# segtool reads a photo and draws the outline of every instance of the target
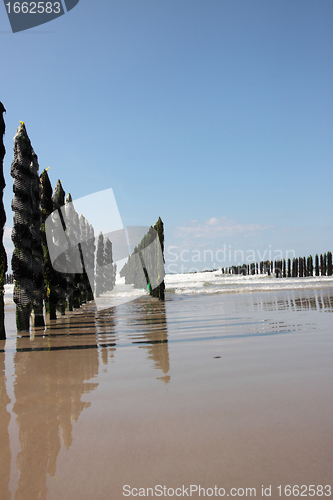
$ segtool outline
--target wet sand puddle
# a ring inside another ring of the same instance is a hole
[[[123,498],[123,486],[148,488],[163,485],[173,488],[192,484],[207,488],[217,486],[226,488],[256,487],[259,499],[262,484],[273,485],[272,498],[278,498],[277,485],[330,483],[333,461],[332,422],[333,408],[332,385],[332,333],[333,289],[260,292],[245,294],[183,296],[169,293],[165,303],[144,296],[134,301],[97,313],[92,303],[49,323],[45,329],[33,328],[29,334],[16,335],[14,305],[6,307],[7,341],[0,343],[0,483],[1,499],[90,499]],[[192,498],[200,497],[194,490]]]

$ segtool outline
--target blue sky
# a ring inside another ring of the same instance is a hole
[[[166,250],[171,246],[180,263],[180,252],[186,250],[187,259],[197,250],[203,258],[191,267],[220,267],[230,263],[203,261],[204,250],[212,250],[213,256],[226,245],[233,252],[242,248],[245,257],[254,252],[293,250],[297,256],[332,251],[333,69],[333,5],[331,0],[209,0],[120,0],[80,0],[79,4],[65,15],[49,23],[21,33],[12,34],[4,6],[0,6],[1,81],[0,98],[7,110],[5,144],[7,151],[4,164],[7,185],[4,197],[8,226],[12,226],[12,179],[10,175],[13,139],[20,120],[24,121],[42,171],[48,165],[52,185],[61,178],[65,190],[75,199],[107,188],[113,188],[124,225],[151,225],[161,216],[165,224]],[[167,250],[165,258],[175,261]]]

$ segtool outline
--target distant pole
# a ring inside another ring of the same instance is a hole
[[[328,276],[332,276],[332,254],[330,250],[327,254],[327,274]]]
[[[307,268],[308,276],[312,277],[313,275],[313,258],[311,254],[308,258],[308,264]]]
[[[301,257],[300,256],[298,260],[299,262],[299,277],[303,277],[303,258]]]
[[[326,276],[327,274],[327,255],[328,254],[324,253],[323,258],[323,272],[324,274],[322,275]]]
[[[318,276],[319,276],[319,258],[317,253],[315,256],[315,275]]]

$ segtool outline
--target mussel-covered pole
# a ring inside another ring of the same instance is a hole
[[[83,271],[81,279],[81,303],[85,303],[90,300],[92,300],[92,293],[87,272],[91,270],[91,256],[90,239],[91,235],[90,230],[90,226],[88,222],[83,215],[80,215],[79,223],[80,225],[81,239],[80,250],[82,258],[83,266]]]
[[[73,307],[77,309],[81,307],[81,285],[83,276],[81,270],[79,274],[78,271],[75,275],[75,279],[73,297]],[[75,209],[74,210],[72,222],[75,241],[80,242],[81,240],[80,224],[79,220],[79,216]],[[80,251],[76,256],[77,260],[79,258],[78,269],[82,270],[82,256]]]
[[[104,263],[104,238],[102,233],[101,231],[98,237],[97,247],[96,260],[96,273],[95,278],[96,286],[95,293],[96,297],[99,297],[101,293],[105,292],[104,281],[104,275],[103,271]]]
[[[17,305],[17,330],[28,330],[30,325],[30,311],[34,310],[34,326],[44,326],[43,305],[44,282],[43,275],[43,257],[41,227],[40,196],[40,183],[38,173],[39,168],[37,156],[32,147],[23,122],[20,126],[14,139],[14,159],[11,170],[11,174],[14,179],[14,195],[12,206],[14,213],[14,224],[12,237],[15,247],[12,260],[12,267],[15,279],[14,300]]]
[[[66,305],[67,285],[67,281],[66,274],[61,272],[56,272],[57,278],[56,295],[57,293],[57,308],[59,312],[63,315],[65,314]],[[54,190],[52,198],[53,206],[53,211],[57,211],[60,215],[60,208],[65,205],[65,191],[64,191],[60,180],[58,180]],[[62,227],[56,227],[55,235],[61,234],[63,228]],[[60,216],[55,219],[57,224],[62,224]],[[58,244],[57,237],[55,243]]]
[[[42,246],[43,252],[44,270],[45,298],[46,310],[50,315],[50,319],[52,320],[56,319],[56,313],[57,295],[56,291],[57,283],[57,278],[56,271],[54,270],[51,262],[47,244],[45,229],[45,221],[53,211],[52,192],[52,188],[47,171],[49,169],[45,169],[40,176],[41,210]]]
[[[66,229],[69,239],[73,241],[75,239],[74,228],[74,223],[75,211],[73,206],[71,194],[69,192],[66,197],[65,204],[65,212],[67,221],[68,220],[72,222]],[[67,296],[69,312],[73,310],[74,298],[74,293],[76,286],[76,280],[75,273],[66,273],[67,285]],[[68,252],[68,257],[72,265],[74,270],[79,269],[80,261],[76,251],[75,253],[71,248]]]
[[[32,179],[32,191],[31,195],[33,218],[33,222],[31,227],[32,249],[32,269],[33,291],[34,297],[33,302],[34,326],[44,326],[43,306],[44,292],[43,259],[42,239],[41,228],[40,191],[40,181],[38,173],[39,168],[37,156],[32,149],[32,161],[31,165]]]
[[[87,271],[89,274],[89,283],[90,283],[88,295],[88,299],[89,301],[94,299],[95,277],[95,249],[96,251],[95,243],[95,239],[94,230],[93,226],[88,224],[88,231],[89,235],[88,246],[88,254]]]
[[[156,268],[157,266],[158,281],[162,280],[156,289],[151,290],[151,295],[160,299],[161,300],[165,300],[165,287],[164,278],[165,274],[164,265],[164,225],[160,216],[158,220],[154,227],[157,232],[161,248],[161,253],[157,253],[155,262]]]
[[[87,285],[87,292],[86,296],[88,301],[94,300],[94,284],[95,262],[94,256],[95,249],[94,240],[95,242],[94,231],[93,226],[89,224],[88,220],[85,219],[86,228],[87,246],[87,250],[85,266],[85,278]]]
[[[104,273],[105,291],[112,291],[114,286],[114,268],[113,264],[112,245],[111,241],[107,238],[105,239],[104,256]]]
[[[14,159],[11,168],[11,174],[14,179],[13,187],[14,195],[12,203],[12,208],[14,212],[14,221],[12,235],[12,240],[14,244],[14,248],[12,260],[12,268],[15,282],[13,299],[16,304],[16,324],[18,330],[29,330],[30,324],[30,318],[33,302],[32,259],[32,248],[31,227],[33,223],[33,213],[31,196],[32,190],[32,172],[30,167],[32,160],[32,147],[23,122],[22,121],[14,138]]]
[[[3,141],[3,137],[5,132],[5,123],[3,117],[3,113],[6,111],[2,103],[0,101],[0,340],[7,338],[5,334],[4,317],[4,284],[5,276],[7,269],[7,259],[6,254],[3,243],[3,236],[4,228],[6,220],[6,216],[3,203],[3,191],[5,187],[5,182],[3,172],[3,161],[5,154],[5,149]]]
[[[165,297],[164,270],[164,229],[162,221],[160,217],[154,227],[150,227],[147,233],[142,239],[138,246],[134,247],[134,251],[120,272],[120,276],[125,277],[125,284],[133,284],[135,288],[141,288],[147,286],[147,289],[151,295],[163,301]]]

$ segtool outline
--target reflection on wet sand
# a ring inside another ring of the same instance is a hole
[[[293,449],[301,449],[303,458],[310,448],[312,432],[318,444],[313,455],[320,461],[319,447],[327,446],[318,480],[325,479],[330,450],[326,437],[331,406],[326,397],[330,392],[331,368],[325,357],[329,355],[330,315],[322,313],[333,312],[333,290],[316,290],[244,294],[167,298],[165,303],[149,298],[144,298],[98,313],[91,305],[48,324],[45,329],[34,328],[29,335],[15,336],[16,350],[10,338],[0,354],[0,430],[1,457],[0,482],[1,500],[11,499],[8,483],[19,500],[62,498],[92,498],[96,487],[96,499],[106,498],[111,490],[120,499],[122,484],[147,484],[151,481],[192,481],[201,474],[207,474],[207,484],[218,480],[222,470],[239,484],[253,479],[271,482],[276,467],[281,480],[290,480],[289,469],[303,482],[303,465],[299,459],[286,471],[274,450],[280,451],[283,460],[288,460],[290,436],[294,436]],[[19,481],[8,478],[11,455],[9,437],[16,421],[20,451],[11,450],[19,472]],[[3,368],[5,354],[14,371],[14,389],[6,384],[10,398],[14,394],[13,418],[9,427],[10,415],[5,407],[9,404]],[[253,459],[250,464],[245,460],[248,454],[263,460],[260,468]],[[312,334],[313,329],[320,333],[320,344]],[[304,466],[308,474],[311,459]]]
[[[170,380],[168,373],[170,369],[168,346],[167,324],[165,310],[165,302],[160,302],[153,308],[151,303],[144,303],[138,316],[144,328],[142,337],[143,341],[147,341],[149,345],[140,346],[148,351],[148,358],[154,360],[154,367],[163,371],[164,376],[158,377],[158,379],[163,381],[167,384]],[[133,340],[134,344],[143,342],[141,341]]]
[[[148,358],[153,360],[155,368],[163,371],[164,375],[157,378],[167,383],[171,378],[167,375],[170,369],[168,347],[168,335],[165,302],[159,301],[141,299],[125,306],[102,311],[96,314],[96,323],[99,336],[99,342],[109,347],[111,338],[115,347],[109,348],[109,352],[112,357],[117,345],[126,346],[129,338],[131,343],[148,350]],[[107,353],[106,348],[102,347],[102,355],[103,363],[107,364]]]
[[[11,455],[8,428],[10,420],[10,415],[6,407],[11,402],[7,394],[6,385],[4,354],[0,354],[0,484],[1,500],[10,500],[11,496],[8,488],[10,477]]]
[[[72,422],[77,422],[82,411],[91,405],[81,401],[82,395],[98,387],[98,383],[86,382],[98,374],[98,354],[96,350],[86,350],[82,352],[75,351],[53,352],[17,352],[14,357],[15,369],[15,402],[13,410],[17,417],[16,421],[19,429],[20,451],[17,458],[17,467],[20,473],[18,486],[15,497],[18,500],[29,498],[46,498],[46,475],[55,476],[57,457],[61,446],[60,442],[59,429],[61,434],[62,444],[68,449],[72,443]],[[26,339],[17,338],[17,348],[26,343]],[[45,340],[36,338],[33,342],[35,348]]]
[[[24,334],[17,338],[14,356],[15,378],[14,394],[15,402],[13,407],[19,432],[20,450],[17,457],[17,468],[19,472],[19,479],[15,496],[16,500],[23,500],[32,498],[47,499],[47,475],[55,478],[57,459],[62,444],[67,450],[71,447],[73,439],[72,435],[73,427],[82,412],[90,406],[90,402],[82,402],[82,396],[98,388],[98,382],[91,382],[99,374],[99,352],[103,365],[107,365],[109,358],[113,358],[117,347],[124,347],[135,344],[148,350],[148,358],[154,360],[154,367],[162,371],[163,377],[157,377],[168,383],[169,362],[165,304],[152,299],[142,302],[138,301],[124,308],[120,307],[98,312],[90,305],[82,314],[75,313],[50,322],[45,328],[33,328],[30,334]],[[0,353],[1,358],[0,373],[0,428],[1,458],[0,479],[1,499],[6,500],[12,498],[8,488],[11,458],[8,429],[10,415],[5,408],[9,402],[5,386],[4,353]]]
[[[101,346],[101,358],[103,365],[108,365],[109,356],[113,360],[116,347],[116,330],[115,332],[116,323],[115,318],[116,308],[112,308],[109,310],[107,310],[107,314],[102,314],[106,311],[102,311],[99,313],[94,314],[94,319],[96,328],[96,332],[98,336],[98,341]]]
[[[91,305],[87,305],[83,313],[61,317],[56,321],[50,321],[46,328],[33,328],[30,334],[21,335],[15,351],[21,353],[35,351],[59,351],[101,349],[102,364],[107,365],[109,357],[113,358],[117,347],[124,347],[135,344],[148,349],[148,357],[155,362],[155,368],[161,369],[166,376],[169,370],[168,339],[166,313],[164,302],[148,299],[141,299],[126,305],[111,308],[106,310],[98,311]],[[169,380],[163,376],[164,381]]]
[[[289,291],[282,296],[281,292],[279,293],[280,297],[274,296],[272,294],[266,295],[266,299],[254,304],[258,310],[271,311],[306,311],[310,310],[315,311],[315,310],[327,312],[333,312],[333,298],[330,290],[321,289],[323,290],[313,290],[310,294],[307,290],[303,292],[299,291]]]

